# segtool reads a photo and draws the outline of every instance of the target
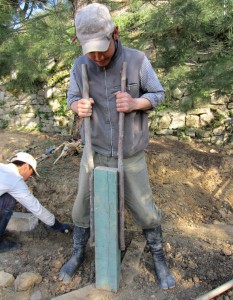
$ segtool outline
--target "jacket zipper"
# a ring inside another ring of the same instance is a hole
[[[110,125],[111,132],[110,135],[110,140],[111,152],[111,156],[113,156],[113,131],[111,119],[111,115],[109,105],[108,93],[107,88],[107,75],[106,68],[104,68],[105,82],[105,92],[107,101],[108,113]]]

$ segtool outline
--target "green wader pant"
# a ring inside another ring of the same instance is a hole
[[[131,212],[136,223],[144,229],[155,228],[160,222],[162,215],[161,210],[156,206],[152,196],[152,192],[150,187],[144,150],[123,160],[124,178],[124,185],[125,205]],[[90,227],[90,202],[89,181],[87,157],[84,146],[84,149],[80,165],[79,181],[78,186],[78,193],[72,209],[72,217],[74,225],[86,228]],[[95,152],[93,155],[94,159],[94,167],[101,166],[117,168],[118,164],[117,158],[104,156]]]

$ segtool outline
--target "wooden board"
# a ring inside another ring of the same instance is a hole
[[[96,280],[96,288],[117,292],[119,287],[120,275],[120,252],[119,247],[118,224],[118,171],[116,168],[98,167],[94,169],[94,216],[95,238],[95,258]]]

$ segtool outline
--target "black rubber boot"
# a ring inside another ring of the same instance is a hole
[[[13,213],[13,210],[9,208],[8,208],[4,210],[6,211],[1,211],[0,214],[0,253],[18,249],[20,246],[20,245],[14,242],[3,238],[7,225]]]
[[[76,226],[74,228],[74,233],[73,237],[74,243],[74,248],[73,253],[71,257],[65,264],[61,269],[59,275],[59,279],[65,282],[66,282],[70,281],[72,277],[78,269],[83,262],[85,258],[85,253],[86,245],[90,236],[90,229],[88,228],[84,228]]]
[[[152,229],[144,229],[143,231],[144,235],[146,238],[149,248],[153,258],[155,269],[156,274],[160,285],[161,285],[162,289],[167,289],[175,287],[176,282],[174,277],[170,270],[169,270],[165,261],[165,258],[163,250],[163,245],[162,230],[160,225],[159,224],[156,228]]]

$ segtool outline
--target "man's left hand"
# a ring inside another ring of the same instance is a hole
[[[118,92],[114,95],[116,95],[116,102],[117,110],[118,112],[129,113],[135,110],[135,106],[136,102],[134,100],[131,96],[131,95],[126,92]]]

